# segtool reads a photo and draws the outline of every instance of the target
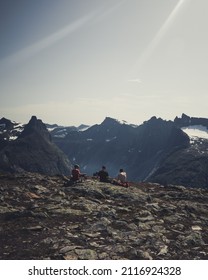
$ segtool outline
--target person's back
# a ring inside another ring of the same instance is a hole
[[[121,182],[121,183],[125,183],[127,178],[126,172],[122,171],[121,170],[117,177],[117,180]]]
[[[106,170],[105,166],[104,166],[101,168],[103,169],[98,172],[98,176],[100,177],[100,182],[108,182],[109,180],[109,175],[107,171]]]
[[[75,165],[73,170],[72,171],[72,175],[71,180],[74,181],[78,181],[80,178],[80,173],[79,166],[77,165]]]
[[[126,187],[129,187],[129,183],[127,181],[127,176],[126,171],[125,173],[123,169],[120,169],[116,179],[113,180],[113,184]]]

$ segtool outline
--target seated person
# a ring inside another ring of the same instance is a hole
[[[117,177],[117,180],[122,183],[125,183],[127,179],[127,176],[126,171],[125,173],[123,169],[121,169],[120,168],[119,173]]]
[[[128,187],[129,185],[127,182],[127,176],[126,172],[122,169],[121,170],[120,168],[119,173],[116,179],[113,180],[113,184],[119,185],[122,186]]]
[[[107,171],[106,172],[106,167],[104,166],[102,166],[102,169],[96,174],[99,176],[100,180],[100,182],[110,182],[109,177],[109,175]]]
[[[80,177],[85,177],[86,175],[87,174],[83,174],[80,172],[79,165],[75,164],[77,165],[74,165],[74,167],[72,171],[71,177],[71,181],[76,182],[80,180]]]

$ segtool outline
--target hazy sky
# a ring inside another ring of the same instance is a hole
[[[208,19],[207,15],[208,5],[208,0],[0,0],[0,117],[4,117],[20,122],[28,122],[31,116],[35,115],[46,123],[56,123],[66,125],[93,124],[102,122],[104,118],[108,116],[133,123],[139,124],[153,116],[161,117],[168,120],[185,113],[192,116],[201,117],[207,117],[208,91]]]

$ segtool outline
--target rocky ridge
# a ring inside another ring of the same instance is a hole
[[[187,188],[180,186],[169,185],[165,187],[159,184],[143,183],[133,184],[128,188],[98,182],[94,177],[69,187],[66,176],[49,176],[31,173],[15,174],[0,174],[0,259],[112,259],[199,259],[208,259],[208,190]]]
[[[201,125],[207,128],[208,128],[208,119],[206,118],[191,117],[183,113],[181,117],[176,117],[174,120],[175,125],[177,125],[179,127],[184,127],[196,125]]]

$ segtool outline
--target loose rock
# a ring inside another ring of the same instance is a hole
[[[0,199],[1,203],[0,210],[0,259],[58,259],[62,260],[107,259],[115,259],[120,260],[129,259],[153,259],[157,260],[164,259],[168,260],[175,259],[208,259],[208,190],[188,188],[181,186],[170,186],[164,187],[157,184],[143,183],[134,184],[128,188],[121,187],[99,182],[90,178],[75,186],[65,186],[66,178],[58,176],[51,177],[38,174],[25,173],[21,174],[0,176]]]

